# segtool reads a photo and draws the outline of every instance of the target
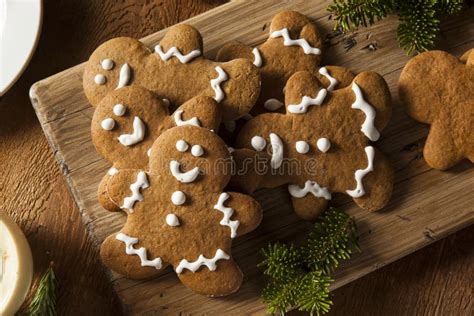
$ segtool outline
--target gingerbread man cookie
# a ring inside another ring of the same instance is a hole
[[[286,113],[266,113],[255,117],[244,126],[237,138],[237,147],[245,149],[236,150],[234,157],[238,165],[237,174],[233,179],[232,185],[247,192],[264,187],[268,188],[287,184],[296,213],[306,220],[314,220],[325,208],[333,193],[343,193],[349,195],[360,207],[372,211],[382,208],[390,199],[393,183],[393,174],[391,166],[384,156],[370,143],[378,140],[391,115],[391,102],[389,90],[382,77],[372,72],[364,72],[356,76],[350,86],[339,90],[329,91],[323,87],[319,80],[308,72],[297,72],[287,82],[285,95]],[[262,158],[268,168],[258,168],[257,172],[249,166],[249,157],[261,164]]]
[[[98,195],[99,201],[104,207],[111,208],[110,201],[105,192],[105,184],[109,176],[124,168],[141,169],[147,168],[151,148],[155,140],[166,130],[176,126],[187,125],[193,125],[213,129],[217,129],[220,123],[221,112],[217,103],[213,98],[204,96],[192,98],[181,106],[171,115],[166,101],[159,98],[153,93],[144,88],[132,86],[122,88],[111,92],[101,100],[95,109],[91,125],[92,141],[97,151],[108,161],[112,163],[112,167],[105,176],[98,188]]]
[[[267,41],[258,47],[253,48],[238,42],[231,42],[219,50],[216,60],[227,61],[236,58],[246,58],[252,61],[259,68],[262,78],[262,88],[258,101],[250,113],[255,114],[271,111],[284,111],[284,90],[285,84],[291,75],[298,71],[308,71],[318,78],[328,90],[349,86],[353,78],[351,72],[344,68],[335,66],[320,67],[322,55],[322,41],[315,24],[305,16],[295,11],[282,11],[273,17],[270,27],[270,35]]]
[[[459,59],[444,51],[432,51],[423,53],[411,59],[405,66],[400,76],[399,83],[399,94],[401,102],[410,116],[420,122],[431,125],[429,133],[424,147],[423,154],[425,160],[432,168],[443,170],[450,168],[463,159],[467,158],[474,163],[474,49],[470,49]]]
[[[165,36],[152,52],[139,41],[131,38],[121,37],[110,40],[101,45],[94,51],[86,65],[83,80],[83,85],[85,93],[92,105],[98,104],[109,92],[122,87],[131,85],[144,87],[169,100],[173,109],[195,96],[207,96],[212,97],[222,106],[223,120],[233,120],[249,112],[256,101],[260,90],[260,77],[257,69],[249,60],[239,59],[223,63],[214,62],[203,57],[203,45],[201,36],[197,30],[190,25],[180,24],[170,28]]]
[[[232,239],[255,229],[262,219],[262,210],[255,200],[244,194],[223,191],[230,178],[231,158],[227,147],[219,137],[207,129],[193,126],[179,126],[166,131],[157,139],[152,148],[148,173],[140,170],[120,170],[108,180],[107,191],[113,202],[128,214],[126,224],[119,232],[109,236],[102,244],[101,255],[105,264],[113,270],[128,277],[135,278],[145,278],[161,274],[169,264],[173,267],[182,283],[197,293],[209,296],[221,296],[230,294],[238,290],[242,281],[242,273],[230,254]]]

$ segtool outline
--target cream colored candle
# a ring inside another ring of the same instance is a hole
[[[33,262],[30,248],[26,239],[21,230],[12,219],[5,214],[0,213],[0,315],[5,316],[13,315],[19,308],[23,302],[28,292],[31,283],[33,271]]]

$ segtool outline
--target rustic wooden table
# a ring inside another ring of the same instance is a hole
[[[75,206],[29,101],[28,92],[30,85],[38,80],[86,60],[95,47],[105,40],[120,35],[130,36],[139,38],[203,12],[224,2],[216,0],[200,1],[195,0],[167,1],[123,1],[103,0],[61,1],[45,0],[43,29],[37,50],[26,72],[13,88],[0,99],[0,210],[14,217],[26,234],[33,251],[36,278],[53,260],[60,284],[57,307],[59,315],[70,315],[121,314],[120,307],[103,271],[96,251],[86,234],[78,211]],[[474,228],[470,227],[350,284],[334,292],[334,306],[332,315],[413,315],[473,315],[472,286],[474,279]]]

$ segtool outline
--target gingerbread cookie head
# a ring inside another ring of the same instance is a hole
[[[262,78],[262,90],[256,105],[252,110],[253,114],[271,111],[284,110],[283,104],[284,98],[284,86],[289,77],[298,71],[308,71],[319,78],[322,83],[330,90],[347,86],[353,79],[352,74],[345,68],[333,66],[319,68],[322,56],[322,41],[316,26],[306,16],[294,11],[282,11],[273,17],[271,24],[267,41],[258,47],[253,48],[238,42],[232,42],[226,45],[218,52],[217,61],[227,61],[236,58],[246,58],[252,61],[260,69]]]
[[[251,149],[260,153],[268,153],[268,171],[262,175],[259,183],[259,187],[273,187],[286,184],[292,197],[295,211],[303,218],[313,220],[322,212],[334,193],[343,193],[352,197],[359,206],[371,211],[382,208],[388,201],[391,194],[393,179],[391,167],[384,157],[371,143],[379,139],[380,133],[387,124],[391,115],[391,104],[389,90],[383,78],[373,72],[365,72],[358,75],[349,87],[331,92],[324,88],[318,79],[307,72],[298,72],[291,77],[286,86],[286,114],[268,113],[260,115],[251,120],[244,126],[237,139],[237,147]]]
[[[460,60],[446,52],[438,51],[425,52],[411,59],[405,66],[400,76],[399,83],[399,95],[402,103],[409,115],[416,120],[431,125],[429,133],[424,147],[423,154],[426,161],[433,169],[446,170],[465,158],[474,161],[474,140],[472,136],[474,131],[474,50],[470,49]]]
[[[125,86],[142,86],[155,93],[160,97],[169,99],[172,110],[195,96],[208,96],[214,98],[219,104],[222,110],[224,121],[233,120],[249,112],[257,99],[260,89],[260,77],[257,69],[250,61],[243,59],[234,60],[224,63],[217,63],[203,57],[202,38],[196,29],[189,25],[181,24],[170,28],[160,44],[156,45],[153,52],[135,39],[122,37],[113,39],[104,43],[95,50],[87,63],[83,78],[83,85],[85,93],[92,105],[97,105],[108,93]]]
[[[101,246],[101,255],[105,263],[112,269],[128,277],[139,278],[149,277],[161,273],[167,265],[172,265],[182,282],[197,293],[210,296],[221,296],[236,292],[242,281],[242,273],[230,254],[232,239],[253,230],[261,222],[262,212],[257,202],[248,196],[237,193],[223,191],[229,179],[228,171],[221,171],[231,165],[230,155],[224,142],[214,133],[206,129],[193,126],[180,126],[168,130],[157,139],[152,148],[149,173],[137,170],[120,170],[117,174],[110,178],[107,186],[108,194],[115,203],[128,213],[127,222],[121,231],[108,237]]]

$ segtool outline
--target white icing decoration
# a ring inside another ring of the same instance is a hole
[[[235,148],[231,147],[227,147],[230,154],[231,153],[235,151]]]
[[[233,132],[235,131],[236,127],[236,122],[234,121],[227,121],[223,123],[225,124],[224,125],[227,130],[232,133]]]
[[[276,99],[272,98],[273,99],[269,99],[264,102],[264,106],[267,110],[271,111],[275,111],[280,108],[284,105],[283,103]]]
[[[113,129],[115,125],[115,121],[111,118],[107,118],[101,121],[101,126],[103,130],[109,131]]]
[[[214,99],[218,102],[220,102],[224,99],[225,95],[220,85],[222,83],[228,79],[228,77],[226,73],[220,66],[216,66],[215,69],[218,73],[218,77],[209,81],[211,82],[211,86],[215,93]]]
[[[187,142],[183,140],[178,140],[176,143],[176,149],[181,152],[184,152],[188,150],[189,146]]]
[[[254,59],[253,64],[257,67],[261,67],[263,62],[259,49],[255,47],[256,48],[253,48],[252,52],[254,56]]]
[[[273,169],[278,169],[281,165],[283,161],[283,153],[284,153],[282,141],[278,135],[274,133],[270,133],[270,140],[272,151],[272,155],[271,159],[270,164]]]
[[[325,153],[330,149],[331,145],[330,141],[326,138],[319,138],[317,141],[317,147],[321,152]]]
[[[106,82],[106,78],[105,76],[101,74],[97,74],[94,78],[94,82],[99,85],[104,85]]]
[[[174,214],[168,214],[166,217],[166,224],[173,227],[180,226],[180,223],[178,217]]]
[[[174,205],[181,205],[185,203],[186,199],[186,198],[185,194],[181,191],[176,191],[172,193],[171,200]]]
[[[113,167],[109,169],[108,174],[108,175],[113,176],[117,174],[118,173],[118,169],[114,167]]]
[[[214,205],[214,209],[215,209],[223,213],[224,215],[221,221],[220,220],[220,225],[227,226],[230,228],[231,232],[231,238],[235,238],[237,235],[237,230],[240,223],[238,220],[230,220],[233,214],[234,210],[231,208],[224,206],[225,201],[230,198],[229,194],[224,192],[219,195],[218,201],[216,205]]]
[[[170,170],[173,176],[179,181],[183,183],[188,183],[192,182],[198,177],[199,173],[199,169],[200,168],[196,167],[184,173],[180,171],[180,163],[174,160],[173,159],[170,163]]]
[[[374,109],[370,104],[366,102],[364,98],[361,90],[359,86],[353,81],[352,89],[356,97],[355,102],[351,106],[351,108],[356,109],[363,111],[366,117],[361,127],[361,130],[367,138],[368,138],[372,141],[376,141],[379,139],[380,135],[379,131],[375,128],[374,123],[376,113]]]
[[[149,187],[149,185],[146,173],[142,171],[141,171],[137,174],[137,178],[135,183],[131,184],[130,189],[132,191],[132,195],[124,198],[123,204],[120,208],[127,209],[132,212],[133,211],[133,207],[136,202],[141,201],[143,200],[143,196],[140,192],[140,189],[145,189]]]
[[[166,98],[163,98],[162,101],[166,107],[169,107],[170,105],[170,100]]]
[[[261,151],[265,148],[266,144],[266,140],[263,137],[259,136],[254,136],[251,140],[251,144],[253,148],[257,151]]]
[[[194,50],[185,55],[183,55],[177,47],[171,47],[165,54],[162,49],[160,45],[159,44],[155,46],[155,52],[159,54],[160,58],[164,61],[166,61],[170,59],[170,58],[174,56],[178,58],[181,63],[185,64],[187,63],[196,57],[200,56],[202,51],[198,50]]]
[[[328,91],[332,91],[338,83],[339,83],[337,79],[331,76],[327,68],[325,67],[321,67],[318,72],[329,80],[330,84],[327,88]]]
[[[202,146],[198,145],[193,145],[191,149],[191,154],[196,157],[199,157],[203,155],[204,154],[204,150],[203,150]]]
[[[202,266],[206,266],[211,271],[215,271],[216,267],[217,260],[229,260],[230,256],[226,254],[222,249],[218,249],[215,254],[214,258],[206,258],[201,254],[196,261],[190,262],[186,259],[182,259],[179,264],[176,268],[176,273],[180,274],[185,269],[195,272]]]
[[[303,50],[305,54],[321,55],[321,51],[319,48],[315,48],[310,45],[307,41],[306,39],[302,38],[295,40],[291,39],[289,32],[287,28],[283,28],[283,29],[272,32],[270,35],[271,38],[283,37],[284,41],[284,43],[283,41],[284,46],[299,46],[304,49]]]
[[[309,144],[305,141],[297,141],[295,145],[296,151],[301,154],[307,154],[310,148]]]
[[[184,121],[182,119],[182,115],[183,111],[181,110],[177,111],[176,111],[174,115],[174,119],[177,126],[190,125],[199,127],[201,126],[200,123],[199,119],[196,117],[192,117],[191,119]]]
[[[368,173],[373,171],[373,162],[375,154],[375,149],[371,146],[367,146],[366,148],[365,146],[365,151],[367,158],[368,164],[366,168],[364,169],[360,169],[356,170],[355,174],[355,178],[357,185],[356,184],[356,189],[352,190],[346,190],[347,194],[354,198],[358,198],[364,196],[365,192],[362,181],[365,175],[369,174]]]
[[[292,184],[288,186],[288,190],[291,195],[292,196],[296,198],[300,198],[304,197],[309,193],[313,194],[314,196],[319,198],[323,198],[327,200],[331,200],[331,194],[329,191],[326,187],[322,187],[315,181],[307,180],[303,188],[301,188],[297,185]]]
[[[130,146],[135,144],[143,140],[144,139],[145,131],[145,126],[141,119],[139,117],[135,117],[133,123],[133,133],[131,134],[123,134],[118,137],[119,142],[123,145],[126,146]]]
[[[131,77],[131,70],[130,66],[126,63],[124,64],[123,64],[120,70],[119,79],[118,85],[117,85],[116,89],[118,89],[128,85]]]
[[[113,108],[113,113],[117,116],[122,116],[124,115],[126,111],[126,107],[122,104],[115,104]]]
[[[147,150],[147,156],[150,157],[151,157],[151,148]]]
[[[309,107],[309,106],[316,105],[322,105],[327,94],[327,90],[323,88],[321,89],[320,89],[316,98],[312,98],[308,96],[304,96],[299,104],[292,104],[288,106],[288,112],[296,114],[301,114],[306,113]]]
[[[123,233],[119,233],[116,235],[116,239],[125,243],[125,249],[127,255],[136,255],[140,258],[141,266],[149,266],[154,267],[158,270],[162,268],[162,260],[158,257],[152,260],[147,260],[146,248],[142,247],[138,249],[133,248],[134,244],[138,243],[138,238],[130,237]]]
[[[101,65],[104,70],[109,70],[113,69],[114,65],[114,64],[113,60],[109,59],[105,59],[101,61]]]

